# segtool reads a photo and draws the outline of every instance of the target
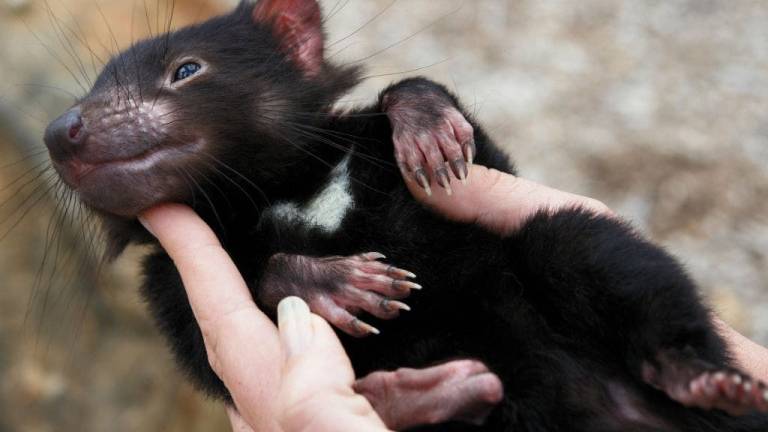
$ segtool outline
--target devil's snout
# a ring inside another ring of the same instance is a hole
[[[79,108],[72,108],[61,116],[49,124],[46,130],[44,139],[53,160],[61,161],[65,160],[77,154],[78,150],[85,140],[86,134],[82,119],[81,113]]]

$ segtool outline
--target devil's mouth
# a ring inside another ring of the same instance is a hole
[[[162,202],[182,202],[189,197],[185,175],[187,165],[194,163],[203,147],[204,143],[202,139],[197,140],[174,146],[160,145],[131,156],[115,157],[111,159],[103,158],[97,162],[84,157],[72,158],[62,161],[54,161],[54,166],[64,182],[76,193],[81,201],[89,207],[102,213],[125,218],[133,218],[144,210]]]
[[[188,156],[201,148],[201,140],[191,142],[175,145],[159,145],[149,148],[131,156],[110,159],[102,157],[98,158],[79,157],[75,156],[63,161],[54,161],[54,165],[65,182],[76,191],[83,183],[94,177],[103,177],[98,174],[110,172],[117,173],[144,173],[150,171],[159,164],[168,161],[175,157]]]

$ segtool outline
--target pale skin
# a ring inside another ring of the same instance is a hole
[[[253,301],[245,282],[209,227],[188,207],[170,204],[153,208],[142,215],[141,220],[159,240],[174,261],[182,277],[193,311],[204,336],[210,363],[232,394],[235,407],[228,410],[233,429],[238,432],[263,431],[383,431],[387,428],[366,399],[353,391],[354,375],[349,360],[330,326],[321,318],[311,313],[304,302],[294,297],[282,301],[278,307],[278,327],[274,325]],[[512,232],[531,215],[543,209],[552,211],[573,207],[582,207],[597,213],[613,217],[613,212],[597,200],[556,190],[531,181],[475,165],[470,167],[469,181],[466,185],[454,184],[452,197],[438,190],[430,196],[413,181],[406,182],[415,197],[442,214],[459,221],[478,224],[501,234]],[[768,350],[743,336],[715,317],[716,324],[728,342],[739,366],[755,378],[768,382]]]

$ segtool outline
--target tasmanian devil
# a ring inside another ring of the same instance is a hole
[[[250,285],[254,299],[268,312],[285,296],[297,295],[338,328],[359,377],[357,389],[369,398],[391,427],[449,430],[580,431],[768,431],[768,387],[735,369],[691,280],[676,261],[619,220],[577,209],[538,213],[506,237],[468,224],[453,223],[421,206],[407,191],[400,172],[427,189],[459,187],[473,161],[511,174],[512,165],[445,88],[422,78],[404,80],[384,90],[375,104],[351,111],[336,112],[333,105],[360,80],[360,68],[330,63],[325,57],[320,8],[315,0],[262,0],[242,3],[231,13],[135,44],[108,62],[91,91],[47,128],[45,139],[58,174],[104,222],[110,256],[117,256],[127,244],[154,241],[135,219],[137,214],[161,202],[188,203],[212,226]],[[207,393],[227,400],[227,391],[208,365],[202,340],[179,277],[169,257],[159,248],[145,259],[142,293],[183,370]]]

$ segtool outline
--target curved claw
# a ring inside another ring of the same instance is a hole
[[[432,192],[431,185],[433,181],[440,185],[450,196],[452,193],[451,179],[454,178],[465,183],[469,175],[468,165],[473,163],[476,152],[473,127],[462,113],[454,105],[452,100],[437,87],[429,88],[402,88],[384,96],[383,106],[392,124],[396,159],[399,167],[404,176],[416,182],[430,196]]]
[[[468,170],[467,163],[462,159],[457,159],[449,163],[455,176],[465,185],[467,184]]]
[[[354,328],[358,331],[358,333],[363,335],[363,336],[371,334],[375,335],[379,335],[380,331],[376,328],[368,324],[357,318],[354,318],[350,324]]]
[[[428,196],[432,195],[429,178],[426,174],[425,170],[423,168],[419,168],[414,171],[414,176],[419,184],[425,191]]]
[[[391,276],[401,279],[407,278],[414,279],[417,277],[415,274],[409,271],[395,267],[394,265],[389,265],[386,270],[386,275]]]
[[[436,174],[437,180],[440,186],[444,188],[449,196],[453,193],[450,183],[450,179],[448,171],[445,167],[441,167],[436,170]]]
[[[411,311],[411,307],[406,304],[398,301],[383,299],[380,303],[381,309],[391,312],[407,311]]]
[[[387,320],[397,318],[401,312],[411,310],[410,306],[398,300],[409,296],[412,290],[420,289],[421,286],[408,280],[416,277],[414,273],[380,261],[386,258],[384,254],[377,252],[367,252],[349,256],[331,256],[319,258],[296,255],[277,254],[270,259],[270,266],[263,278],[259,298],[264,304],[274,306],[284,297],[294,295],[303,298],[310,306],[311,310],[344,332],[353,336],[361,337],[379,333],[378,329],[362,321],[355,316],[359,311],[364,311],[380,319]]]

